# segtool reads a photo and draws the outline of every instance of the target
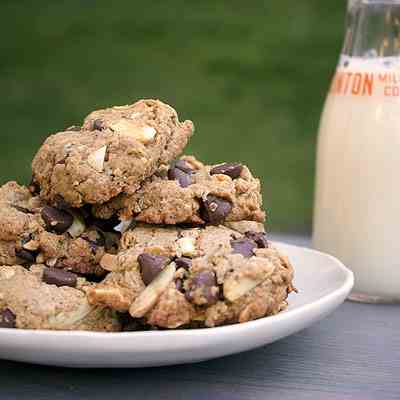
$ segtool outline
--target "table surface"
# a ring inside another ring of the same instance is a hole
[[[268,346],[259,349],[198,364],[144,369],[127,369],[79,370],[44,367],[6,361],[0,361],[0,400],[26,399],[45,400],[129,398],[163,399],[208,399],[228,400],[247,399],[294,399],[298,400],[317,399],[363,400],[376,399],[383,400],[400,399],[400,307],[393,305],[371,305],[346,302],[329,317],[305,330]],[[308,244],[307,240],[294,237],[275,236],[275,238],[298,244]]]

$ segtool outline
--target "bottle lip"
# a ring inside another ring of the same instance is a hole
[[[354,3],[369,4],[400,4],[400,0],[350,0],[350,2]]]

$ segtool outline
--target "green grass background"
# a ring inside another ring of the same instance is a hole
[[[0,177],[2,183],[13,178],[26,183],[30,177],[30,163],[35,150],[47,135],[79,122],[91,110],[112,105],[126,104],[143,97],[160,98],[175,106],[182,118],[193,119],[197,130],[187,151],[208,162],[217,162],[239,160],[247,164],[263,181],[264,202],[270,217],[270,229],[277,231],[305,232],[311,227],[316,136],[321,108],[340,49],[342,40],[345,1],[300,0],[230,1],[206,0],[154,0],[147,2],[131,0],[99,0],[37,1],[1,0],[0,5],[0,114],[1,127]]]

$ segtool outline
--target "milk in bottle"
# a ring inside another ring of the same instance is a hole
[[[361,0],[350,2],[347,32],[342,54],[328,94],[321,119],[318,143],[313,243],[316,248],[334,255],[343,261],[355,273],[355,284],[351,299],[372,302],[400,302],[400,1],[385,1]]]

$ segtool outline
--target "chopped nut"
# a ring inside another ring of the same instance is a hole
[[[224,283],[223,288],[224,297],[233,302],[260,284],[272,274],[274,270],[273,264],[268,263],[265,267],[262,273],[253,275],[247,274],[243,271],[239,270],[234,272],[229,276],[226,279]]]
[[[154,127],[148,126],[140,126],[132,120],[127,119],[123,119],[110,125],[113,130],[119,134],[130,136],[134,138],[144,144],[147,144],[153,141],[157,132]]]
[[[131,306],[129,311],[132,316],[137,318],[139,317],[143,317],[156,303],[161,294],[165,291],[171,282],[173,282],[176,269],[176,265],[172,262],[161,271],[157,276],[146,288],[138,297]]]
[[[243,278],[239,280],[235,279],[228,279],[224,283],[223,289],[224,293],[224,297],[233,302],[248,292],[261,283],[264,279],[255,280],[248,278]]]
[[[102,172],[104,168],[104,162],[106,154],[107,147],[106,145],[90,154],[87,159],[88,164],[98,172]]]
[[[186,236],[181,238],[177,241],[179,252],[180,250],[181,255],[186,256],[194,256],[196,253],[195,245],[196,241],[195,238]]]
[[[79,308],[73,311],[62,312],[54,316],[49,317],[48,322],[49,326],[53,329],[67,329],[74,325],[78,325],[80,321],[81,321],[90,313],[97,309],[92,306],[86,301],[81,304]]]
[[[128,230],[132,223],[133,219],[129,219],[127,220],[122,220],[119,224],[114,227],[114,230],[118,232],[123,233],[127,230]]]
[[[79,214],[75,213],[74,212],[74,217],[72,225],[71,225],[67,231],[73,238],[78,238],[86,229],[85,223],[83,219]]]

